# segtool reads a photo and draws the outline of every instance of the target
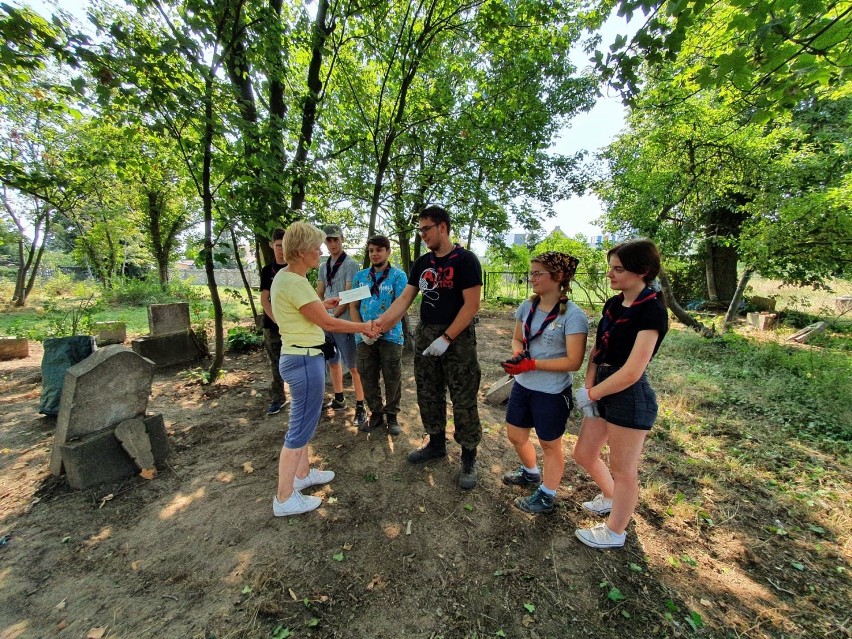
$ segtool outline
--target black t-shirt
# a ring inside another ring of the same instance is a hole
[[[421,293],[420,320],[426,324],[447,325],[451,324],[464,304],[463,291],[469,288],[482,285],[481,265],[475,254],[457,245],[450,253],[442,257],[435,256],[434,252],[430,252],[417,259],[412,267],[409,275],[408,284],[416,287]]]
[[[260,278],[260,291],[270,291],[271,289],[272,282],[276,273],[283,268],[286,267],[286,264],[278,264],[273,262],[273,263],[268,264],[262,268]],[[278,329],[277,324],[264,311],[263,316],[263,327],[269,329]]]
[[[656,299],[650,300],[638,306],[633,316],[624,324],[614,327],[610,334],[608,347],[604,357],[604,363],[614,366],[624,366],[631,352],[639,332],[645,330],[658,330],[658,336],[654,350],[655,355],[668,329],[668,317],[666,308],[661,296],[659,294]],[[624,306],[620,302],[620,295],[608,299],[604,306],[602,317],[610,310],[615,322],[629,308]],[[601,347],[602,332],[598,330],[595,343],[596,350]]]

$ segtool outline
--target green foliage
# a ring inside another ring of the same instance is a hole
[[[194,301],[203,297],[202,293],[195,287],[176,277],[172,278],[165,287],[161,286],[158,279],[154,276],[150,276],[144,279],[125,279],[117,281],[106,293],[108,302],[117,305],[144,306],[151,304],[167,303],[178,301]]]
[[[226,341],[227,349],[232,352],[243,352],[255,349],[263,344],[263,337],[253,330],[238,326],[236,327],[228,328]]]
[[[694,300],[707,300],[706,281],[706,274],[704,264],[694,256],[681,259],[666,259],[664,267],[671,283],[672,292],[676,300],[684,304]]]

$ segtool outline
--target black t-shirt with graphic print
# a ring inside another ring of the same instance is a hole
[[[448,255],[439,258],[431,251],[416,260],[410,271],[408,283],[418,289],[422,296],[420,308],[420,320],[426,324],[445,325],[451,324],[464,304],[463,291],[469,288],[482,285],[482,273],[479,261],[475,254],[457,245]]]
[[[668,329],[668,317],[666,308],[661,295],[656,298],[639,305],[635,313],[626,324],[619,325],[613,329],[610,335],[608,348],[604,357],[604,363],[619,367],[625,364],[632,350],[639,332],[645,330],[658,330],[658,336],[654,350],[655,355]],[[607,310],[611,309],[614,320],[618,319],[628,308],[619,303],[619,296],[615,296],[606,301],[604,307],[602,317],[606,315]],[[595,349],[599,349],[601,345],[601,332],[597,331]]]

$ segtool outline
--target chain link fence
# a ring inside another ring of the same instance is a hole
[[[483,271],[483,299],[491,301],[502,301],[518,303],[532,295],[532,286],[527,272],[501,271]],[[605,273],[582,271],[577,271],[571,286],[571,297],[575,303],[594,308],[599,308],[611,293]]]

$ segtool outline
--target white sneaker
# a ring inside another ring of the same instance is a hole
[[[274,516],[279,517],[300,514],[311,511],[319,507],[322,502],[321,498],[313,496],[303,496],[298,490],[294,490],[289,498],[282,503],[277,500],[277,496],[273,498],[273,510]]]
[[[588,546],[595,548],[618,548],[623,547],[626,539],[626,533],[617,534],[610,530],[604,522],[589,529],[579,529],[575,530],[575,536],[583,543]]]
[[[294,476],[294,490],[300,491],[312,486],[328,483],[334,479],[335,475],[334,471],[325,471],[311,468],[306,478],[299,478],[298,476]]]
[[[582,507],[587,511],[600,516],[606,515],[610,513],[612,506],[612,500],[604,497],[603,494],[599,494],[591,501],[583,502]]]

